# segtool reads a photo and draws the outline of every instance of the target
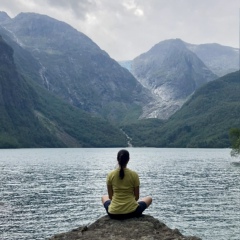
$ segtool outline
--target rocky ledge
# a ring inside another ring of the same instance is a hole
[[[143,215],[142,217],[129,219],[125,220],[115,220],[111,219],[107,216],[102,217],[95,222],[88,226],[80,227],[69,232],[65,233],[58,234],[50,238],[49,240],[82,240],[80,239],[89,240],[101,240],[105,239],[118,240],[177,240],[201,240],[200,238],[193,236],[184,236],[180,233],[178,229],[171,229],[163,223],[151,216],[147,215]]]

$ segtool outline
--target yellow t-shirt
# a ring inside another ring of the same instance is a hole
[[[108,210],[110,214],[125,214],[130,213],[135,211],[138,206],[138,204],[136,200],[135,201],[134,191],[133,193],[134,187],[140,186],[139,176],[136,172],[126,168],[124,170],[125,175],[123,179],[120,179],[119,174],[120,168],[118,168],[109,173],[107,177],[107,185],[111,185],[113,189],[113,195],[111,203]]]

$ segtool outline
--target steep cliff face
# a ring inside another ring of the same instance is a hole
[[[34,115],[33,110],[33,101],[34,92],[31,88],[26,82],[18,73],[14,62],[13,55],[13,50],[0,36],[0,117],[0,147],[25,147],[29,141],[35,146],[39,146],[36,141],[39,136],[42,140],[47,142],[52,140],[49,133],[43,129]],[[37,128],[40,131],[37,136],[31,135]]]
[[[152,239],[159,240],[201,240],[200,238],[192,236],[184,236],[180,233],[178,229],[173,230],[169,228],[163,223],[156,219],[148,215],[143,215],[142,217],[119,221],[120,220],[113,220],[106,216],[99,219],[88,227],[80,227],[71,231],[66,233],[58,234],[50,238],[49,240],[75,240],[79,239],[92,240],[100,240],[104,239],[119,240],[130,240],[128,239],[137,240],[148,240]]]
[[[212,79],[216,78],[238,70],[239,68],[239,49],[220,45],[215,43],[209,44],[201,44],[197,45],[184,42],[179,39],[174,39],[161,42],[145,53],[136,58],[132,61],[128,61],[120,62],[121,65],[126,68],[145,86],[150,89],[155,96],[155,100],[146,106],[144,108],[144,112],[143,116],[148,117],[168,118],[170,116],[181,107],[186,100],[184,96],[191,95],[198,87]]]
[[[201,85],[212,80],[216,77],[204,64],[199,58],[185,47],[184,43],[180,40],[167,40],[156,45],[147,53],[140,56],[133,60],[132,70],[134,74],[141,83],[147,87],[155,90],[160,89],[164,86],[173,90],[168,93],[168,99],[174,99],[185,98],[195,91]]]
[[[150,90],[155,97],[155,101],[145,107],[144,117],[150,117],[167,118],[179,109],[182,105],[195,90],[204,84],[216,78],[217,78],[193,52],[187,49],[184,42],[179,39],[169,40],[161,42],[148,51],[133,60],[131,70],[133,74],[143,86]]]
[[[107,122],[93,117],[77,108],[75,108],[52,95],[48,91],[31,80],[27,80],[19,74],[18,70],[15,64],[13,56],[14,52],[12,48],[0,37],[0,126],[0,148],[49,147],[97,147],[122,146],[127,145],[126,139],[121,131]]]
[[[218,77],[216,76],[235,69],[238,51],[215,44],[197,45],[188,44],[178,39],[167,40],[155,45],[152,49],[124,65],[128,70],[122,67],[105,52],[100,49],[94,42],[85,35],[65,23],[58,21],[47,16],[31,13],[21,13],[12,20],[6,13],[0,12],[0,32],[4,38],[14,50],[14,59],[19,70],[26,79],[30,79],[45,87],[49,91],[59,96],[70,104],[90,113],[118,123],[124,123],[135,121],[139,118],[154,118],[167,119],[182,107],[188,98],[202,85]],[[232,63],[229,59],[233,59]]]
[[[10,18],[7,13],[6,13],[2,11],[0,11],[0,23],[3,22],[4,22],[10,19]]]
[[[149,119],[127,126],[123,127],[123,131],[131,138],[131,144],[134,146],[144,147],[142,146],[181,148],[229,148],[231,145],[229,139],[229,130],[232,128],[239,128],[240,124],[240,72],[238,71],[226,75],[220,78],[210,82],[198,89],[182,107],[179,111],[174,114],[168,121],[161,121],[158,119]]]
[[[18,73],[13,57],[13,49],[5,42],[1,36],[0,37],[0,93],[0,101],[1,109],[5,109],[4,111],[6,114],[11,115],[13,109],[15,109],[20,111],[27,111],[21,115],[27,114],[28,110],[32,109],[33,104],[30,99],[31,92],[28,92],[29,89],[25,81],[21,77]],[[3,115],[0,116],[3,117]]]
[[[3,23],[4,28],[8,30],[8,35],[24,49],[28,51],[37,61],[39,66],[38,73],[40,77],[35,80],[50,91],[58,95],[73,105],[91,113],[103,116],[105,118],[118,121],[126,116],[130,112],[136,112],[136,116],[140,114],[142,106],[151,98],[149,94],[128,71],[120,66],[117,62],[110,58],[108,54],[100,49],[93,41],[67,24],[43,15],[28,13],[21,13],[15,18]],[[22,67],[24,61],[18,66],[23,70],[23,74],[26,73],[26,68]]]

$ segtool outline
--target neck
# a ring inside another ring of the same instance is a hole
[[[122,167],[125,168],[128,166],[126,165],[124,166]],[[120,164],[119,167],[121,168]]]

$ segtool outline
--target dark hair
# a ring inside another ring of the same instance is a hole
[[[123,149],[124,150],[120,150],[117,155],[117,159],[120,166],[120,170],[119,175],[120,179],[123,179],[125,174],[124,175],[124,171],[123,166],[124,168],[127,164],[129,160],[129,153],[128,151]]]

